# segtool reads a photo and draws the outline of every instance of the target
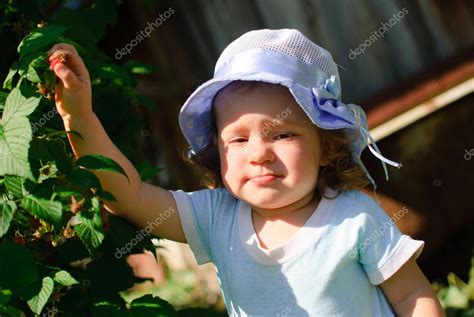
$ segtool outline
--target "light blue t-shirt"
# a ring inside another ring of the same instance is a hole
[[[394,316],[393,311],[382,291],[377,285],[385,281],[413,256],[418,257],[424,246],[424,241],[416,240],[402,234],[394,223],[410,210],[404,209],[396,213],[396,218],[390,218],[370,196],[355,190],[341,192],[336,199],[322,198],[315,211],[300,230],[289,241],[273,249],[265,249],[261,247],[253,226],[250,206],[243,201],[236,199],[225,189],[204,189],[193,192],[171,191],[176,201],[185,236],[199,265],[212,261],[216,269],[229,316],[378,316]],[[326,187],[326,193],[333,197],[336,192]]]

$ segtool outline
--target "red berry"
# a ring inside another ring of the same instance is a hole
[[[68,53],[62,53],[50,63],[50,69],[53,70],[54,70],[55,65],[59,63],[65,63],[68,55]]]
[[[50,67],[51,70],[54,70],[55,65],[59,63],[61,63],[61,61],[59,57],[55,59],[51,62]]]

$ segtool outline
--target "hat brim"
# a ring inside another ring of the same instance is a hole
[[[208,145],[211,140],[211,117],[210,113],[213,101],[218,92],[229,84],[234,81],[257,81],[281,85],[288,88],[296,101],[314,124],[321,128],[328,129],[355,128],[352,124],[327,113],[321,113],[313,104],[313,95],[311,91],[311,87],[304,87],[284,77],[270,73],[257,72],[248,74],[235,74],[231,76],[223,77],[209,80],[198,87],[188,99],[182,107],[179,114],[179,125],[186,139],[191,146],[192,150],[197,153]]]

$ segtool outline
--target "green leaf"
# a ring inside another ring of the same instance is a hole
[[[124,259],[116,259],[111,253],[106,253],[106,256],[103,256],[88,264],[86,274],[86,278],[90,281],[91,287],[90,291],[92,296],[95,300],[95,302],[99,300],[110,300],[120,296],[118,292],[128,289],[134,285],[135,278],[134,278],[132,269]]]
[[[42,70],[41,71],[45,69],[50,71],[51,72],[48,67],[48,63],[46,61],[47,55],[45,54],[41,54],[33,59],[29,64],[27,68],[26,77],[29,81],[36,83],[38,83],[42,82],[42,81],[38,73],[38,70]]]
[[[18,62],[14,62],[3,84],[3,88],[6,89],[12,89],[12,84],[14,76],[18,71],[19,64]]]
[[[151,65],[149,65],[133,60],[126,62],[124,65],[131,73],[136,74],[140,74],[147,75],[152,73],[156,71],[155,67]]]
[[[24,38],[21,42],[18,47],[18,53],[22,56],[29,54],[43,48],[56,42],[57,40],[68,28],[63,26],[53,25],[49,25],[42,28],[35,29]]]
[[[75,184],[87,189],[93,188],[97,188],[99,189],[103,188],[101,186],[100,181],[96,175],[90,171],[85,169],[76,169],[70,174],[68,178],[71,183]]]
[[[61,140],[57,139],[53,139],[49,140],[47,138],[43,139],[38,138],[34,138],[30,145],[29,157],[33,157],[44,162],[54,162],[59,172],[60,172],[66,175],[70,174],[72,171],[72,163],[71,154],[68,154],[64,148],[64,144]],[[39,168],[39,162],[33,164],[32,168]]]
[[[95,70],[97,72],[93,74],[94,77],[104,79],[108,79],[113,80],[116,84],[120,86],[127,85],[133,85],[133,79],[125,69],[116,65],[112,64],[99,64]]]
[[[44,78],[45,84],[52,88],[53,87],[54,87],[56,80],[56,76],[54,72],[48,67],[44,72]],[[61,132],[63,132],[62,130]]]
[[[0,289],[0,305],[6,305],[9,301],[11,297],[11,291],[6,289]]]
[[[82,194],[79,192],[75,190],[61,186],[56,186],[54,192],[62,199],[69,199],[71,195],[72,196],[74,195],[77,200],[82,200],[78,197],[82,197]]]
[[[23,180],[21,177],[9,175],[5,175],[5,185],[8,191],[14,196],[18,198],[24,197],[23,196]]]
[[[54,286],[54,282],[52,278],[50,277],[44,277],[42,282],[42,286],[40,292],[35,296],[28,300],[28,305],[33,312],[39,315],[43,309],[43,308],[49,299],[53,291]]]
[[[23,317],[26,315],[21,311],[19,310],[14,307],[10,306],[6,306],[4,307],[0,305],[0,316],[11,317]]]
[[[102,229],[102,220],[99,206],[99,209],[91,212],[86,212],[82,211],[76,215],[76,219],[80,223],[74,226],[74,230],[91,254],[97,249],[104,239],[105,235]]]
[[[41,50],[39,50],[25,56],[20,59],[19,64],[18,74],[20,75],[21,79],[26,78],[30,69],[30,67],[35,67],[33,66],[38,64],[35,61],[42,58],[45,59],[46,57],[46,53]],[[19,86],[18,83],[17,86]],[[43,68],[45,67],[44,65]]]
[[[70,131],[65,131],[66,136],[69,132],[70,133],[73,134],[77,136],[83,140],[84,140],[84,139],[80,133],[76,131],[72,130],[68,130]]]
[[[41,53],[41,54],[37,56],[30,62],[29,66],[35,68],[39,68],[39,67],[43,69],[45,68],[51,72],[53,71],[49,69],[49,62],[47,61],[47,57],[48,57],[46,53]]]
[[[8,95],[6,92],[4,92],[0,91],[0,110],[3,109],[4,109],[5,102]]]
[[[131,254],[134,253],[141,253],[145,249],[154,250],[155,248],[151,239],[156,237],[153,234],[148,234],[145,229],[141,229],[134,225],[128,221],[120,217],[109,214],[108,217],[110,228],[107,235],[111,238],[113,242],[118,248],[113,251],[115,252],[123,248],[128,244],[131,248],[127,252]],[[133,241],[134,242],[131,246],[129,243]]]
[[[27,117],[39,105],[39,98],[26,98],[21,94],[20,89],[16,88],[11,91],[6,100],[2,118],[0,122],[0,175],[8,174],[27,177],[33,180],[33,177],[28,159],[28,154],[29,144],[32,138],[31,126]]]
[[[174,310],[173,306],[166,301],[158,297],[154,297],[151,295],[146,295],[134,300],[130,305],[130,310],[137,315],[142,316],[163,316],[163,317],[167,316],[169,317],[174,316],[178,317],[178,313]]]
[[[101,155],[93,154],[92,155],[82,156],[76,161],[77,165],[90,169],[95,170],[117,172],[125,176],[130,183],[129,178],[121,166],[113,160],[107,157]]]
[[[28,195],[22,199],[21,203],[21,207],[28,211],[29,213],[42,219],[48,222],[58,228],[61,226],[62,214],[62,204],[57,201],[52,201],[36,197],[32,195]]]
[[[7,124],[2,125],[0,120],[0,175],[4,175],[8,174],[13,175],[27,177],[32,180],[34,179],[28,159],[28,154],[29,144],[32,138],[31,127],[28,119],[24,117],[16,117],[9,120]]]
[[[92,317],[117,316],[117,315],[121,310],[124,311],[120,306],[116,304],[103,301],[104,302],[95,303],[90,307]]]
[[[140,176],[142,181],[146,181],[152,178],[158,173],[164,169],[162,168],[158,168],[151,165],[148,161],[144,161],[136,166],[136,168]]]
[[[100,1],[96,1],[93,5],[86,8],[70,9],[64,8],[56,13],[55,14],[54,20],[56,24],[67,25],[71,27],[66,34],[71,38],[83,44],[87,44],[97,50],[97,46],[96,42],[103,37],[108,29],[107,26],[114,26],[117,19],[117,4],[111,0],[102,0]]]
[[[24,247],[13,243],[9,241],[0,244],[0,287],[4,289],[11,289],[13,296],[25,296],[30,295],[32,285],[39,281],[39,271],[34,257],[31,251]]]
[[[76,234],[77,234],[86,247],[90,254],[93,254],[94,252],[102,242],[104,238],[104,233],[99,229],[94,226],[89,222],[85,222],[74,226]]]
[[[12,201],[1,199],[0,202],[0,237],[1,237],[6,234],[9,228],[15,212],[17,208],[16,204]]]
[[[41,83],[41,79],[38,73],[35,68],[30,65],[26,74],[26,78],[30,81],[34,83]]]
[[[57,271],[54,277],[54,281],[64,286],[70,286],[76,284],[80,283],[79,282],[71,276],[69,272],[62,270],[58,272]]]
[[[5,104],[5,108],[2,117],[3,124],[6,125],[10,119],[19,117],[23,117],[25,118],[34,111],[39,104],[40,98],[34,97],[28,98],[28,99],[23,96],[18,88],[14,88],[9,94],[6,100]]]
[[[67,239],[63,244],[59,245],[56,249],[58,253],[58,263],[68,263],[84,259],[89,257],[90,255],[83,242],[79,239]]]

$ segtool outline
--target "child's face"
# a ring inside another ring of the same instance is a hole
[[[244,92],[225,89],[219,93],[214,102],[217,121],[218,137],[218,147],[220,159],[222,178],[227,189],[235,196],[245,201],[251,206],[268,209],[281,208],[297,202],[313,192],[317,183],[319,167],[322,159],[319,134],[317,128],[298,105],[288,90],[283,86],[267,84],[260,84]],[[278,177],[254,178],[257,176],[270,173]]]

